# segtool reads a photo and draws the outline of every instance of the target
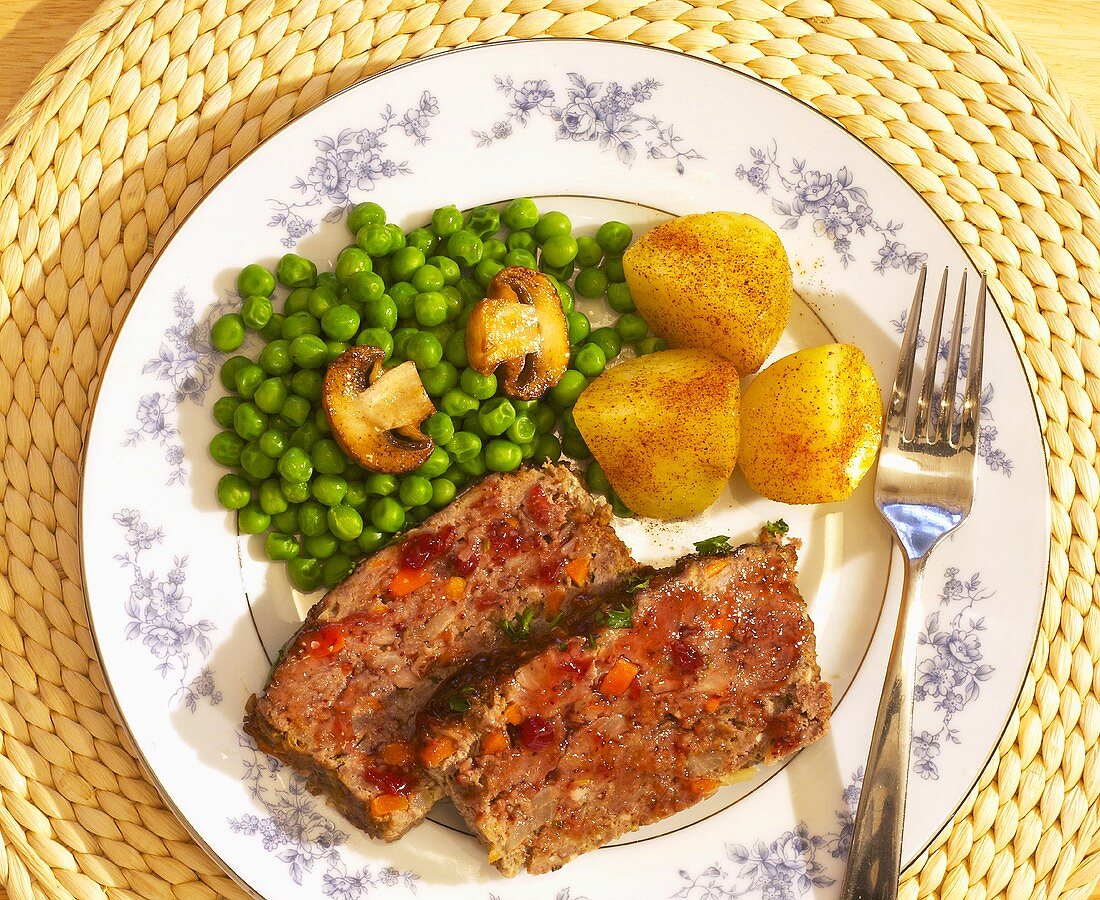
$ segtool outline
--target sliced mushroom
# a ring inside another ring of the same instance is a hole
[[[485,298],[476,305],[467,323],[466,346],[469,365],[485,376],[502,366],[504,392],[515,399],[534,400],[560,381],[569,363],[568,329],[557,290],[549,277],[530,268],[512,266],[503,269],[491,280]]]
[[[373,471],[393,473],[407,472],[421,466],[432,453],[434,442],[420,431],[419,424],[436,410],[424,388],[414,363],[410,361],[388,370],[382,367],[384,352],[378,348],[358,345],[343,352],[328,368],[323,383],[322,402],[336,442],[359,464]]]

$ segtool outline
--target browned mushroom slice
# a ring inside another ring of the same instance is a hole
[[[485,376],[501,366],[504,392],[515,399],[534,400],[561,380],[569,363],[568,331],[559,295],[552,281],[546,275],[525,267],[513,266],[502,269],[490,282],[486,296],[472,311],[467,325],[466,346],[469,365]]]
[[[322,399],[325,412],[337,443],[360,465],[373,471],[395,473],[407,472],[421,466],[432,453],[434,442],[419,430],[419,424],[435,411],[418,374],[415,364],[410,361],[388,370],[382,367],[384,352],[376,347],[358,346],[345,351],[329,367],[324,377]]]

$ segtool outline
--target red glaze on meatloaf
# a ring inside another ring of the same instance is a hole
[[[262,749],[302,771],[314,791],[325,793],[350,820],[375,836],[393,841],[424,817],[442,792],[422,768],[413,743],[416,715],[442,681],[478,654],[493,653],[525,633],[536,637],[548,630],[548,621],[579,604],[596,602],[601,590],[636,566],[610,526],[610,507],[587,492],[567,469],[554,466],[488,477],[397,543],[370,557],[312,608],[300,632],[289,642],[262,695],[250,699],[244,727]]]
[[[796,545],[769,542],[743,546],[722,557],[691,557],[629,590],[525,651],[469,669],[446,682],[421,717],[421,743],[435,764],[431,769],[466,820],[488,845],[490,859],[505,875],[546,872],[625,833],[694,805],[740,769],[780,758],[818,739],[826,730],[831,708],[831,688],[820,680],[812,622],[795,584]]]

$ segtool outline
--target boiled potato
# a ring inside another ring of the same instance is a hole
[[[773,349],[790,316],[792,293],[792,274],[786,253],[776,232],[752,215],[730,212],[713,212],[679,217],[655,227],[628,249],[623,258],[625,277],[638,310],[654,331],[674,347],[707,348],[732,361],[743,375],[756,372]]]
[[[737,462],[739,438],[739,373],[733,364],[709,351],[685,349],[659,352],[628,360],[605,371],[580,395],[573,412],[578,429],[618,495],[636,514],[664,519],[674,519],[693,515],[709,507],[727,482]]]
[[[798,351],[766,367],[745,390],[742,405],[742,439],[739,462],[748,485],[760,494],[774,501],[799,504],[839,501],[849,497],[873,463],[879,447],[883,414],[879,385],[862,351],[854,345],[832,344]]]

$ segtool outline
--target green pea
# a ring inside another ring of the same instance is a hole
[[[457,431],[452,438],[445,446],[452,458],[459,462],[463,462],[475,457],[482,451],[482,441],[477,435],[467,431]]]
[[[625,505],[616,493],[612,492],[609,498],[610,499],[614,515],[620,518],[631,518],[635,516],[634,512]]]
[[[537,250],[537,243],[532,234],[528,231],[514,231],[507,236],[506,245],[509,251],[522,250],[534,256]]]
[[[263,511],[269,515],[277,514],[285,511],[288,507],[287,499],[282,491],[278,479],[267,479],[259,487],[259,504]]]
[[[256,406],[265,413],[274,414],[279,413],[288,396],[287,387],[279,377],[271,377],[264,380],[257,388],[253,398]]]
[[[522,461],[522,452],[516,444],[506,439],[493,439],[487,446],[485,452],[485,462],[488,469],[495,472],[511,472],[518,468]]]
[[[437,446],[443,446],[453,438],[455,431],[453,421],[450,416],[442,412],[437,412],[429,416],[422,428],[424,434],[430,437]]]
[[[575,268],[575,264],[571,262],[564,266],[560,267],[551,266],[546,260],[540,260],[539,265],[539,270],[561,282],[566,282],[572,278]]]
[[[294,535],[277,532],[270,532],[265,539],[265,553],[272,561],[286,561],[293,560],[299,555],[301,548],[297,539]]]
[[[613,359],[622,351],[622,340],[618,332],[613,328],[605,326],[593,330],[588,337],[588,343],[597,346],[603,351],[606,361]]]
[[[484,457],[481,453],[470,459],[458,462],[457,465],[460,470],[468,476],[475,478],[482,476],[488,471]]]
[[[357,246],[346,246],[337,257],[337,266],[335,270],[338,282],[343,285],[350,284],[352,276],[364,272],[374,272],[374,265],[371,261],[371,254]],[[386,242],[389,243],[389,234],[386,232]]]
[[[445,298],[438,290],[418,294],[414,302],[414,311],[417,322],[422,326],[430,327],[442,324],[447,318],[447,306]]]
[[[573,359],[572,364],[583,376],[590,379],[595,378],[602,374],[606,366],[607,360],[605,353],[600,347],[592,343],[587,343],[578,350]]]
[[[281,332],[282,340],[292,341],[298,337],[304,335],[320,336],[321,330],[319,320],[308,312],[298,312],[288,316],[284,321]]]
[[[432,487],[430,482],[427,478],[417,475],[412,475],[405,478],[401,484],[399,496],[402,503],[409,507],[418,506],[428,503],[432,496]]]
[[[323,534],[328,529],[327,518],[329,508],[313,500],[309,500],[301,504],[298,510],[297,530],[307,537]]]
[[[408,319],[413,316],[415,299],[418,293],[414,287],[408,281],[400,281],[390,286],[389,295],[396,305],[399,319]]]
[[[568,369],[564,374],[558,384],[553,387],[550,392],[550,399],[558,408],[565,409],[573,406],[588,384],[588,379],[581,373],[574,369]]]
[[[533,227],[534,236],[539,243],[544,245],[551,237],[571,234],[572,224],[568,216],[559,211],[551,211],[542,215]]]
[[[385,226],[390,233],[392,244],[390,254],[406,246],[406,238],[404,233],[400,227],[392,223],[390,223]]]
[[[491,238],[484,241],[483,248],[482,263],[489,261],[495,261],[503,267],[503,261],[508,252],[505,244],[501,241]]]
[[[259,331],[265,327],[273,314],[273,308],[270,298],[258,295],[253,295],[244,298],[242,304],[241,317],[243,324],[252,329]]]
[[[246,443],[244,439],[234,432],[225,431],[217,433],[209,444],[209,452],[212,458],[222,466],[235,467],[240,464],[240,455]]]
[[[383,208],[377,203],[369,201],[357,204],[350,210],[347,221],[348,230],[355,235],[364,227],[371,224],[385,225],[386,219],[386,214]]]
[[[535,423],[538,434],[546,434],[554,431],[557,421],[557,416],[553,409],[548,406],[539,404],[530,414]]]
[[[635,309],[635,305],[628,286],[624,283],[610,283],[607,289],[607,300],[608,304],[613,311],[624,313],[633,313]]]
[[[478,401],[490,398],[497,392],[498,383],[495,374],[483,375],[472,369],[468,368],[461,373],[460,380],[461,389]]]
[[[409,281],[414,273],[425,264],[426,260],[424,252],[416,246],[406,246],[396,251],[392,257],[391,271],[394,278],[398,281]]]
[[[619,317],[616,327],[624,343],[633,343],[644,338],[648,331],[648,325],[642,317],[633,313],[625,313]]]
[[[455,206],[452,205],[435,209],[431,219],[431,228],[438,237],[447,237],[462,228],[464,219],[462,214]]]
[[[464,486],[469,483],[469,476],[459,468],[457,462],[446,474],[447,479],[451,481],[455,484],[456,488],[460,489]]]
[[[383,257],[393,249],[393,239],[389,228],[383,223],[373,222],[356,231],[356,241],[358,248],[373,257]]]
[[[589,465],[586,472],[586,479],[590,489],[598,493],[608,493],[611,489],[611,485],[599,463],[594,460]]]
[[[290,344],[290,356],[295,364],[305,369],[318,369],[328,361],[328,350],[326,344],[320,337],[310,334],[303,334],[293,339]]]
[[[259,437],[258,442],[260,448],[263,453],[273,459],[278,459],[284,454],[289,447],[289,440],[286,434],[280,431],[273,429],[268,429]]]
[[[354,308],[341,304],[328,309],[321,317],[321,327],[325,334],[337,341],[349,341],[357,335],[360,325],[360,315]]]
[[[233,419],[236,408],[244,402],[240,397],[230,396],[225,396],[218,399],[214,404],[212,410],[213,417],[218,424],[224,428],[233,428]]]
[[[242,356],[235,356],[226,360],[222,365],[219,375],[221,383],[228,391],[237,391],[236,378],[240,371],[247,366],[253,365],[252,361],[246,357]]]
[[[607,278],[609,285],[613,283],[623,283],[625,280],[625,273],[621,256],[609,256],[604,262],[601,268]]]
[[[238,475],[230,473],[222,476],[217,485],[217,497],[220,504],[225,508],[231,510],[238,510],[243,508],[251,501],[251,488],[246,480]]]
[[[234,429],[239,436],[246,441],[256,440],[266,430],[269,418],[252,403],[242,403],[237,409],[234,415]]]
[[[447,451],[439,446],[435,446],[428,458],[421,466],[416,469],[414,474],[430,479],[445,473],[451,464],[451,458]]]
[[[585,460],[591,457],[591,453],[582,437],[579,433],[566,433],[563,437],[561,443],[562,449],[565,454],[577,460]]]
[[[375,528],[364,528],[356,542],[360,550],[366,553],[372,553],[384,546],[388,539],[388,535]]]
[[[415,334],[419,333],[417,328],[409,327],[401,327],[396,329],[393,333],[394,351],[392,356],[396,359],[404,359],[408,343]]]
[[[457,284],[461,277],[461,269],[458,263],[454,260],[446,256],[437,255],[427,259],[427,264],[439,270],[446,286],[453,286]]]
[[[298,509],[297,505],[288,505],[286,509],[281,513],[273,514],[271,517],[270,527],[276,532],[292,533],[297,531]]]
[[[456,232],[449,237],[447,243],[447,255],[460,264],[471,267],[476,265],[482,260],[484,252],[484,245],[482,240],[478,235],[467,229],[463,229]]]
[[[559,460],[561,455],[561,445],[557,438],[552,434],[543,434],[539,436],[534,445],[535,449],[532,459],[535,463],[540,464],[548,462],[555,462]]]
[[[293,446],[282,455],[278,462],[278,470],[281,477],[287,481],[300,483],[307,482],[313,474],[313,466],[309,455],[301,448]]]
[[[578,250],[576,254],[576,259],[577,265],[583,268],[595,266],[599,265],[603,257],[603,250],[595,238],[587,236],[582,236],[577,238]]]
[[[249,441],[242,450],[240,465],[245,473],[261,481],[269,477],[275,472],[277,462],[263,452],[257,441]]]
[[[237,283],[237,293],[243,297],[254,295],[270,297],[275,290],[275,279],[271,272],[257,264],[251,264],[242,269],[238,276]]]
[[[530,459],[535,455],[536,447],[534,440],[530,442],[519,445],[521,450],[522,459],[526,461]]]
[[[314,558],[291,558],[287,563],[287,570],[289,578],[294,587],[303,593],[309,593],[317,589],[321,583],[321,571],[319,562]]]
[[[318,474],[311,482],[311,492],[314,498],[326,506],[332,507],[342,502],[346,494],[348,484],[346,479],[339,475]]]
[[[314,402],[320,399],[323,388],[323,376],[320,372],[313,370],[301,370],[294,373],[291,379],[290,388],[291,392]]]
[[[260,333],[266,341],[270,342],[280,339],[282,327],[285,317],[282,313],[273,313],[266,324],[260,331]]]
[[[286,317],[299,312],[308,311],[309,300],[312,294],[312,290],[308,288],[300,288],[290,292],[284,304],[283,311]]]
[[[280,487],[288,502],[300,504],[310,499],[310,490],[308,482],[291,482],[284,479],[280,479]]]
[[[363,530],[363,519],[359,512],[348,505],[340,504],[329,509],[327,513],[327,523],[329,529],[335,537],[342,541],[356,539]]]
[[[310,292],[310,297],[307,306],[307,312],[319,321],[326,312],[339,304],[339,300],[335,295],[325,291],[319,290],[315,290]]]
[[[265,379],[265,371],[258,365],[251,363],[238,369],[235,379],[236,392],[246,399],[252,399],[256,390]]]
[[[430,334],[422,332],[412,336],[406,346],[405,353],[408,359],[414,362],[419,370],[426,370],[438,365],[442,361],[443,350],[442,346],[437,338]]]
[[[334,440],[327,438],[316,441],[311,450],[310,455],[313,466],[315,472],[326,475],[336,475],[343,474],[347,467],[347,458]]]
[[[353,301],[360,304],[365,304],[383,297],[386,290],[386,283],[381,275],[375,272],[360,273],[353,276],[349,285],[347,295]]]
[[[258,359],[259,366],[264,373],[275,376],[286,374],[292,370],[293,362],[289,353],[289,340],[278,339],[270,342],[261,350]]]
[[[337,552],[339,542],[336,536],[326,531],[318,535],[304,537],[302,541],[302,548],[304,552],[313,557],[322,560],[330,558]]]
[[[510,202],[503,212],[502,219],[506,227],[513,231],[532,228],[539,222],[539,213],[535,202],[530,198],[525,197],[515,199]]]
[[[397,501],[389,497],[383,497],[374,503],[371,509],[370,518],[372,525],[379,531],[391,534],[400,531],[404,526],[406,513],[405,508]]]
[[[384,295],[377,299],[365,302],[361,321],[367,328],[377,328],[392,331],[395,327],[398,320],[398,308],[396,303],[391,297]]]
[[[441,410],[453,418],[459,418],[476,409],[478,405],[478,401],[463,390],[457,388],[453,388],[443,394],[440,404]]]
[[[478,301],[484,297],[484,289],[475,279],[464,276],[459,282],[457,286],[465,306],[467,305],[471,307]]]
[[[321,432],[313,422],[306,421],[296,428],[291,436],[290,442],[290,446],[298,448],[304,451],[308,454],[314,445],[321,437]]]
[[[568,314],[574,311],[575,303],[574,293],[571,287],[565,282],[555,279],[554,281],[562,306],[564,314]]]
[[[636,345],[636,351],[639,356],[661,351],[668,349],[668,345],[662,338],[654,336],[649,336],[638,341]]]
[[[524,414],[518,416],[515,420],[508,428],[506,432],[507,438],[517,444],[526,444],[531,442],[535,437],[537,430],[536,425],[533,419]]]
[[[317,273],[316,265],[311,261],[293,253],[287,253],[280,260],[276,269],[276,277],[279,282],[291,288],[311,287],[316,283]]]
[[[511,402],[506,398],[494,398],[483,405],[480,409],[478,415],[481,426],[488,435],[497,436],[503,434],[514,422],[516,418],[516,412]]]
[[[582,296],[589,298],[596,298],[601,296],[607,291],[608,281],[603,271],[598,268],[590,267],[582,270],[577,276],[574,283],[575,290]]]
[[[473,232],[484,240],[497,233],[500,227],[501,219],[499,211],[491,206],[478,206],[473,209],[466,218],[465,228]]]
[[[384,352],[383,360],[388,360],[392,357],[394,350],[394,340],[390,332],[383,328],[371,327],[363,330],[357,338],[356,343],[361,346],[372,346],[380,349]]]
[[[590,322],[586,315],[578,311],[568,313],[566,317],[570,341],[571,345],[575,345],[585,340],[588,336],[590,332]]]
[[[465,330],[461,330],[454,333],[447,341],[444,347],[444,356],[445,360],[458,368],[465,368],[468,364],[468,358],[465,343]]]
[[[463,430],[475,435],[484,443],[490,436],[482,426],[478,412],[476,410],[467,414],[462,421],[461,425]]]
[[[450,503],[455,497],[457,490],[455,483],[445,478],[440,477],[431,481],[431,496],[428,502],[431,507],[435,509],[440,509]]]
[[[633,237],[631,227],[619,221],[612,220],[605,223],[598,229],[596,239],[603,250],[608,254],[622,254],[629,245]]]
[[[383,497],[389,496],[397,492],[399,486],[399,482],[395,475],[387,473],[370,473],[365,480],[365,489],[370,496]]]
[[[331,589],[340,584],[353,570],[355,565],[350,556],[341,552],[324,561],[321,566],[321,581],[326,588]]]
[[[510,250],[504,259],[505,266],[520,266],[534,269],[537,265],[537,261],[533,255],[527,251],[521,250]]]
[[[448,362],[442,361],[432,368],[420,371],[421,379],[428,394],[432,397],[442,397],[448,391],[456,387],[459,380],[458,372],[455,366]]]
[[[414,272],[410,280],[413,286],[420,293],[439,291],[446,285],[441,270],[434,266],[427,263]]]
[[[426,257],[433,254],[438,246],[439,240],[437,236],[428,228],[421,227],[409,232],[407,236],[407,243],[409,247],[417,248]]]
[[[463,303],[461,295],[457,288],[446,284],[440,292],[444,299],[446,307],[446,322],[452,322],[461,314]]]
[[[542,247],[542,258],[548,266],[563,267],[572,263],[578,254],[578,242],[568,233],[556,234],[547,239]]]

